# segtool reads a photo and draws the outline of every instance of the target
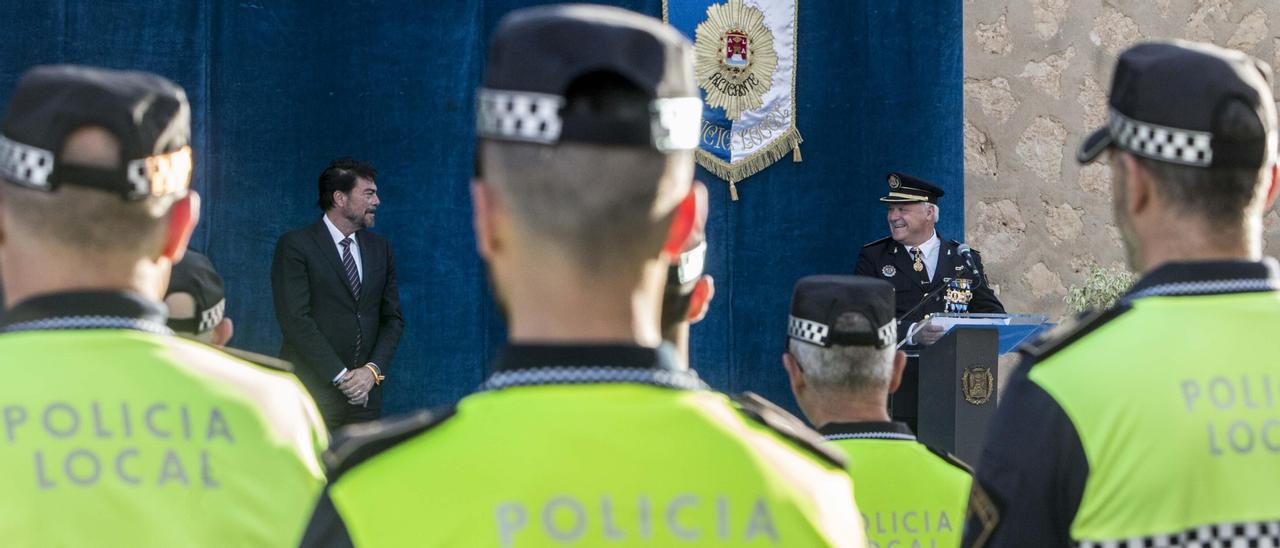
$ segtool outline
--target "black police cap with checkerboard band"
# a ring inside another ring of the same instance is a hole
[[[1110,91],[1108,122],[1084,139],[1076,158],[1081,164],[1090,162],[1112,146],[1152,160],[1194,167],[1258,168],[1274,158],[1276,147],[1276,109],[1271,89],[1271,68],[1264,62],[1240,52],[1208,44],[1177,41],[1140,43],[1122,52],[1117,62]],[[1231,127],[1241,124],[1239,113],[1251,111],[1257,115],[1262,132],[1241,132]]]
[[[171,272],[166,298],[171,295],[179,293],[190,295],[194,302],[194,312],[192,318],[168,318],[168,326],[176,332],[197,334],[205,332],[213,328],[225,317],[225,292],[223,280],[206,256],[193,250],[187,250],[184,254],[182,260],[175,264]]]
[[[619,8],[587,5],[557,5],[516,10],[501,20],[492,40],[482,85],[477,94],[477,133],[483,139],[554,145],[562,141],[653,148],[664,152],[696,149],[703,105],[692,69],[692,45],[678,31],[656,19]],[[593,107],[590,101],[567,105],[567,94],[580,79],[603,74],[615,76],[645,97],[642,104]]]
[[[113,70],[77,65],[36,66],[25,72],[11,95],[0,129],[0,177],[19,186],[52,192],[65,183],[107,191],[129,200],[139,200],[154,196],[180,196],[188,192],[192,167],[192,153],[190,147],[190,110],[184,90],[167,79],[146,72]],[[121,149],[121,167],[113,170],[62,162],[61,155],[66,139],[77,130],[89,126],[103,128],[115,137]]]
[[[884,348],[896,342],[895,295],[893,285],[884,280],[863,276],[841,275],[818,275],[801,278],[793,289],[787,333],[789,338],[824,347],[860,345]],[[863,316],[869,323],[869,328],[852,332],[836,329],[837,321],[840,316],[851,313]]]

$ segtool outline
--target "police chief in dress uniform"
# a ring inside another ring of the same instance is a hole
[[[464,398],[456,408],[348,428],[328,457],[332,482],[317,508],[303,545],[602,546],[709,546],[763,544],[782,546],[863,546],[850,481],[839,456],[797,419],[758,397],[729,398],[706,387],[660,338],[660,306],[669,265],[685,247],[698,209],[692,176],[702,106],[692,68],[692,46],[685,37],[660,21],[612,6],[566,5],[522,9],[505,16],[494,33],[478,99],[479,169],[472,191],[477,244],[508,322],[509,341],[479,392]]]
[[[320,455],[329,441],[315,405],[292,373],[240,360],[207,345],[177,337],[166,326],[166,308],[161,302],[172,265],[181,258],[198,217],[198,195],[191,189],[190,109],[183,89],[163,78],[147,73],[64,65],[31,68],[10,95],[0,134],[0,264],[9,310],[0,326],[4,444],[0,459],[6,485],[0,492],[0,538],[6,546],[285,546],[296,544],[324,481]]]
[[[1269,66],[1241,52],[1190,42],[1146,42],[1121,52],[1113,75],[1108,123],[1085,139],[1076,158],[1083,164],[1105,157],[1111,166],[1115,220],[1122,233],[1130,268],[1142,275],[1115,306],[1062,326],[1025,348],[993,418],[975,479],[965,536],[966,546],[1026,547],[1280,546],[1280,377],[1277,373],[1280,325],[1280,265],[1262,254],[1262,217],[1277,197],[1277,117]]]
[[[946,304],[943,295],[952,278],[970,279],[972,296],[967,308],[969,313],[1004,313],[1004,307],[989,286],[979,253],[954,240],[945,240],[935,231],[939,215],[939,200],[944,194],[944,190],[929,182],[903,173],[890,173],[887,178],[889,193],[879,200],[887,205],[887,220],[891,235],[865,245],[860,251],[854,273],[891,282],[896,292],[895,313],[899,341],[909,336],[926,315],[943,312]],[[917,414],[919,372],[915,345],[933,343],[939,332],[919,332],[908,342],[910,358],[904,373],[902,387],[892,398],[892,415],[914,425]]]
[[[889,394],[899,387],[907,356],[895,348],[894,288],[887,282],[866,276],[808,276],[798,281],[793,291],[788,326],[788,348],[782,359],[794,396],[805,416],[827,440],[849,454],[857,501],[871,546],[927,546],[949,548],[959,545],[964,512],[971,483],[971,470],[955,457],[919,442],[908,424],[891,421],[886,406]]]

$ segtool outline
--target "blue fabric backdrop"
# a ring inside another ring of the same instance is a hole
[[[407,324],[386,390],[388,412],[453,402],[479,385],[505,335],[473,246],[467,185],[472,167],[472,97],[484,60],[485,41],[504,12],[537,2],[522,0],[414,3],[366,1],[98,2],[4,0],[4,47],[0,49],[0,100],[6,100],[20,71],[35,63],[72,62],[151,70],[184,85],[193,103],[197,171],[195,185],[204,198],[203,217],[192,246],[207,253],[228,282],[228,310],[238,328],[232,345],[273,355],[280,341],[271,306],[269,272],[273,244],[281,233],[317,218],[315,178],[331,159],[349,154],[377,164],[383,204],[375,230],[389,238],[397,257],[401,296]],[[940,230],[948,238],[963,237],[961,0],[844,2],[800,0],[798,108],[804,163],[786,159],[738,185],[742,201],[730,202],[726,185],[699,168],[698,177],[711,187],[709,272],[718,280],[711,313],[693,332],[693,364],[714,387],[729,391],[752,390],[794,409],[779,362],[790,287],[803,274],[851,272],[860,245],[884,235],[884,212],[879,202],[886,171],[899,170],[935,180],[947,191]],[[660,17],[661,0],[633,0],[614,3]]]

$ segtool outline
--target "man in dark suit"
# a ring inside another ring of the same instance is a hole
[[[927,315],[943,312],[946,306],[943,294],[953,278],[970,279],[972,296],[967,311],[973,313],[1004,313],[1003,306],[988,285],[979,253],[954,240],[943,240],[935,229],[939,214],[938,201],[945,194],[942,189],[925,180],[899,173],[889,173],[888,178],[889,193],[879,199],[888,205],[887,219],[891,235],[863,246],[858,258],[854,274],[884,279],[893,284],[895,289],[899,340],[911,336],[907,343],[915,345],[932,344],[942,335],[941,329],[926,329],[912,335],[916,326]],[[892,398],[893,415],[915,426],[918,374],[917,359],[910,359],[904,373],[902,387]]]
[[[329,429],[379,418],[382,402],[381,384],[385,378],[403,329],[393,258],[387,240],[365,229],[373,226],[378,205],[376,171],[371,165],[348,158],[332,162],[318,178],[319,206],[325,214],[311,225],[288,232],[279,239],[273,258],[272,283],[275,312],[284,338],[280,357],[295,364],[297,375],[314,397]]]

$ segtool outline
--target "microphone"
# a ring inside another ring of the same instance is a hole
[[[982,276],[972,255],[971,248],[966,244],[962,243],[958,246],[957,251],[964,260],[966,265],[978,278],[975,282],[975,285],[981,281]]]

